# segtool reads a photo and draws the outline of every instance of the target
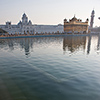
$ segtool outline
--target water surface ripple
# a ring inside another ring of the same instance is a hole
[[[57,37],[42,37],[36,38],[4,39],[0,39],[0,100],[99,100],[100,98],[100,55],[99,57],[100,51],[100,37],[99,35],[95,35],[93,36],[79,36]]]

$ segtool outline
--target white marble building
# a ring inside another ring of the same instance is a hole
[[[60,25],[38,25],[32,24],[31,20],[28,20],[28,18],[25,13],[24,13],[22,17],[22,21],[21,21],[16,25],[12,25],[11,22],[6,22],[6,25],[0,25],[0,29],[1,28],[6,31],[10,34],[13,34],[18,33],[22,34],[27,33],[25,34],[31,33],[31,34],[35,33],[33,34],[38,33],[54,33],[58,32],[62,33],[63,31],[63,25],[58,24]]]

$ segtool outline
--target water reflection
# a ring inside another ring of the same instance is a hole
[[[21,50],[22,49],[24,49],[25,53],[25,55],[29,55],[30,53],[30,49],[32,48],[33,44],[32,40],[31,42],[32,39],[20,39],[20,41],[18,41],[20,45]]]
[[[66,100],[67,97],[68,99],[69,100],[81,100],[85,100],[87,97],[87,100],[95,100],[95,98],[100,98],[100,89],[97,87],[100,87],[100,60],[99,62],[100,57],[97,52],[99,51],[100,47],[100,36],[70,36],[66,37],[56,37],[34,38],[10,39],[0,40],[0,93],[0,100],[5,100],[12,99],[8,98],[10,97],[14,100],[37,100]],[[72,56],[69,56],[69,51],[71,54],[76,53]],[[63,53],[64,52],[67,54],[63,55]],[[88,58],[87,56],[88,53]]]
[[[59,49],[62,44],[62,48],[64,52],[65,53],[70,51],[70,53],[73,53],[77,51],[77,52],[80,51],[87,52],[87,54],[90,54],[91,49],[94,49],[90,47],[92,46],[91,45],[96,45],[97,51],[99,51],[100,47],[100,35],[96,36],[73,36],[63,37],[65,38],[61,37],[50,37],[34,38],[24,38],[20,39],[22,38],[18,39],[1,39],[0,42],[0,49],[4,50],[8,50],[9,49],[11,51],[15,50],[15,48],[19,49],[20,48],[22,50],[24,50],[26,56],[29,56],[30,55],[33,50],[34,52],[34,48],[36,47],[40,48],[38,47],[45,46],[47,48],[48,46],[52,46],[52,44],[55,49],[55,45],[57,45],[58,43]],[[96,41],[97,41],[96,44],[94,44],[95,42]],[[93,44],[90,43],[93,42]],[[91,38],[94,37],[96,38]]]
[[[100,33],[98,36],[97,48],[97,50],[100,50]]]
[[[35,47],[39,47],[38,48],[42,46],[46,46],[47,47],[53,44],[56,44],[54,45],[59,44],[60,44],[63,38],[61,37],[51,37],[53,38],[48,37],[44,37],[42,38],[26,38],[12,39],[1,39],[0,42],[0,49],[7,50],[5,49],[6,47],[8,51],[8,48],[11,52],[12,51],[16,49],[19,49],[20,47],[20,49],[25,51],[25,55],[28,56],[32,53],[30,52],[34,50]],[[34,45],[34,48],[33,47]]]
[[[85,50],[86,46],[86,37],[82,37],[84,36],[80,37],[68,37],[64,38],[63,43],[63,50],[66,51],[66,50],[71,52],[72,53],[79,50],[81,48],[83,50]]]
[[[87,51],[87,54],[91,53],[90,52],[91,40],[91,36],[89,36],[88,39]]]

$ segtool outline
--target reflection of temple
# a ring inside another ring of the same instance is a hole
[[[90,52],[91,42],[91,36],[89,36],[88,39],[87,50],[87,54],[91,53]]]
[[[72,53],[76,51],[82,51],[88,53],[86,54],[90,54],[90,52],[93,48],[93,47],[97,47],[97,51],[100,50],[100,35],[96,36],[96,38],[92,38],[95,36],[91,36],[91,35],[89,36],[69,36],[62,38],[64,37],[49,37],[33,38],[22,38],[16,39],[18,38],[14,39],[0,39],[0,50],[8,50],[13,51],[17,49],[21,49],[20,50],[25,52],[26,57],[27,57],[31,54],[31,50],[32,51],[38,50],[36,49],[39,48],[43,47],[44,49],[50,47],[48,46],[52,46],[57,49],[56,46],[56,45],[60,45],[61,47],[63,41],[63,50],[64,52],[69,51]],[[91,45],[92,43],[92,46]]]
[[[15,50],[14,49],[17,45],[18,47],[25,50],[25,54],[27,57],[30,53],[30,49],[33,47],[33,43],[32,39],[26,38],[27,39],[22,38],[24,39],[12,39],[4,40],[0,40],[0,49],[2,47],[3,48],[8,46],[9,48],[9,50],[13,51],[11,50]]]
[[[31,54],[28,52],[30,51],[29,40],[30,39],[24,39],[24,43],[25,55]]]
[[[64,51],[69,50],[67,51],[75,52],[75,51],[80,49],[81,48],[83,50],[85,50],[86,44],[86,37],[79,37],[75,36],[77,37],[68,37],[64,38],[63,43],[63,49]]]
[[[14,50],[14,45],[13,40],[11,40],[9,41],[8,39],[8,43],[10,50]]]
[[[25,50],[25,55],[29,55],[30,53],[30,49],[32,48],[33,42],[34,41],[30,41],[33,39],[26,38],[24,39],[22,39],[18,40],[21,47],[21,48]]]
[[[43,45],[47,47],[51,45],[49,44],[57,44],[58,42],[58,44],[62,41],[62,37],[43,37],[39,38],[20,38],[16,39],[18,38],[14,39],[0,40],[0,49],[3,48],[8,47],[10,51],[14,50],[15,47],[16,49],[19,48],[20,48],[20,49],[25,51],[25,55],[28,57],[31,52],[32,50],[33,52],[33,45],[35,49],[35,47],[41,47],[39,46]]]
[[[100,35],[99,33],[97,45],[97,50],[100,50]]]

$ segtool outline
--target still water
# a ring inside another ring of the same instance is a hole
[[[94,36],[79,36],[57,37],[48,37],[34,38],[12,39],[1,39],[0,42],[0,100],[100,100],[100,38],[99,34]]]

